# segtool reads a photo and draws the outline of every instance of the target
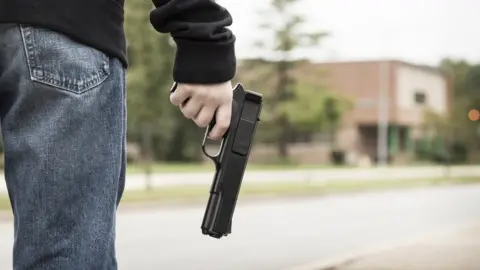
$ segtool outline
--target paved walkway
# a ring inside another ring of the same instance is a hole
[[[454,233],[413,245],[396,248],[359,259],[334,267],[326,268],[320,270],[421,270],[480,270],[480,225]]]

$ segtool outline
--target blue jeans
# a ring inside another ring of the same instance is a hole
[[[13,256],[13,269],[18,270],[84,270],[117,269],[115,250],[115,231],[116,209],[123,193],[125,178],[126,113],[125,70],[120,61],[57,32],[41,28],[0,23],[0,118],[5,147],[5,177],[14,215],[15,234]]]

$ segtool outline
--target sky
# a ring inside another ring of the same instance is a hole
[[[402,60],[420,64],[436,65],[444,57],[460,58],[472,61],[480,61],[480,0],[299,0],[300,2],[295,9],[306,15],[308,22],[306,30],[329,32],[329,36],[318,47],[297,52],[297,56],[306,56],[315,61],[342,61],[389,58]],[[259,26],[262,21],[275,19],[271,17],[258,15],[260,9],[268,9],[270,0],[217,0],[217,2],[229,10],[233,17],[233,24],[230,28],[237,36],[236,51],[239,58],[257,57],[265,53],[260,51],[253,46],[256,40],[268,38],[259,30]]]

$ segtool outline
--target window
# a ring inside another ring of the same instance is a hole
[[[416,104],[420,105],[424,105],[426,102],[426,97],[425,93],[424,93],[421,91],[416,91],[414,95],[414,99]]]

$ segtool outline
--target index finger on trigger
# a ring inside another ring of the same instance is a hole
[[[223,105],[217,109],[217,111],[215,115],[215,124],[210,133],[209,132],[209,136],[211,139],[218,140],[222,138],[228,129],[230,125],[231,119],[231,106]]]

